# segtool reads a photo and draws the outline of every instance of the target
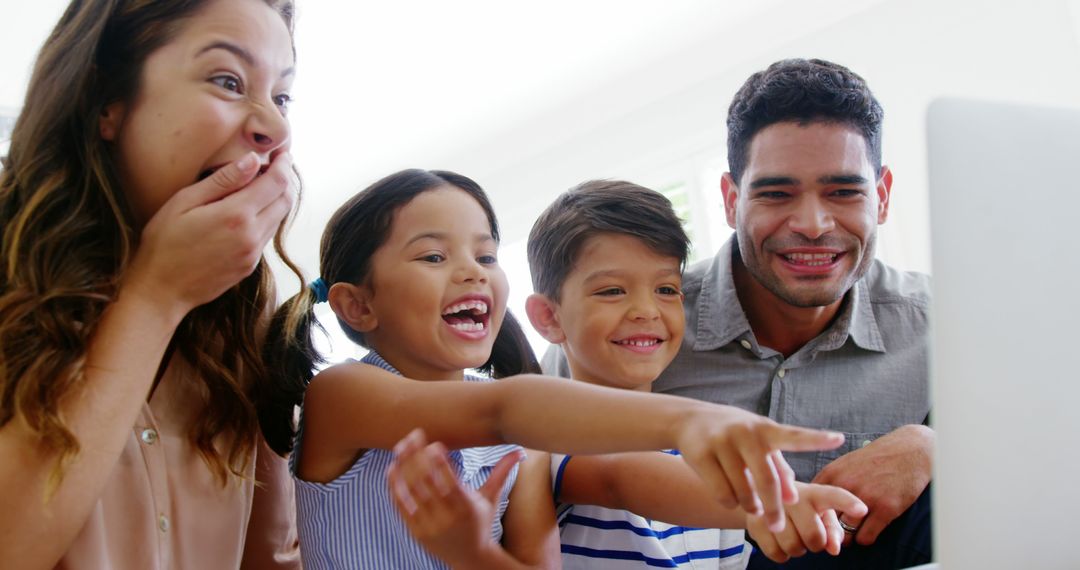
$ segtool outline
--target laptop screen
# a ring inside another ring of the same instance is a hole
[[[942,568],[1076,568],[1080,563],[1074,550],[1080,527],[1080,317],[1080,110],[1040,108],[962,100],[940,100],[931,105],[928,115],[929,176],[933,281],[932,393],[938,442],[934,481],[935,549]]]

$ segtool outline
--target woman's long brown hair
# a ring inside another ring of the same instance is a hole
[[[47,488],[55,489],[81,445],[59,411],[61,399],[85,385],[85,353],[104,310],[116,297],[119,281],[138,244],[137,228],[120,186],[109,147],[99,136],[99,118],[107,103],[133,100],[146,57],[171,39],[190,17],[207,4],[207,0],[73,0],[40,51],[0,177],[0,427],[19,416],[39,437],[44,448],[58,457]],[[257,440],[256,385],[264,371],[257,332],[274,302],[272,275],[264,258],[253,273],[212,302],[194,309],[180,324],[173,339],[176,353],[194,368],[194,385],[187,387],[200,397],[204,408],[190,434],[191,441],[223,485],[231,474],[241,476],[252,460]],[[290,0],[266,0],[282,17],[292,32],[293,6]],[[281,252],[281,229],[273,243],[292,270],[296,268]]]

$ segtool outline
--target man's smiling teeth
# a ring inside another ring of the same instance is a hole
[[[803,265],[814,266],[820,266],[827,265],[833,262],[838,255],[834,253],[792,253],[783,255],[789,262],[796,263]]]
[[[659,343],[660,339],[638,340],[626,339],[628,340],[623,340],[615,341],[616,344],[621,345],[642,347],[646,347],[653,346]]]
[[[475,315],[487,314],[488,308],[487,304],[481,301],[467,301],[467,302],[456,304],[448,307],[444,309],[443,316],[469,311]]]

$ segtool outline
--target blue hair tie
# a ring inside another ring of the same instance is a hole
[[[324,303],[328,301],[329,286],[321,277],[316,279],[309,284],[309,287],[315,296],[316,300],[315,303]]]

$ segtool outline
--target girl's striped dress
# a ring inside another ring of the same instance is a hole
[[[394,506],[388,490],[385,473],[393,458],[392,451],[371,449],[362,455],[347,472],[329,483],[317,483],[301,480],[295,476],[295,460],[301,448],[303,425],[302,414],[296,446],[290,461],[294,479],[297,504],[297,523],[304,568],[308,570],[335,569],[443,569],[448,567],[427,552],[413,540]],[[454,450],[450,454],[450,462],[459,479],[470,488],[477,489],[486,481],[492,469],[501,457],[520,448],[514,444]],[[516,465],[502,490],[492,531],[492,540],[499,541],[502,535],[501,518],[507,506],[509,492],[516,480],[517,469]],[[372,351],[360,361],[400,375],[398,371]],[[486,378],[466,376],[466,381],[493,381]]]

